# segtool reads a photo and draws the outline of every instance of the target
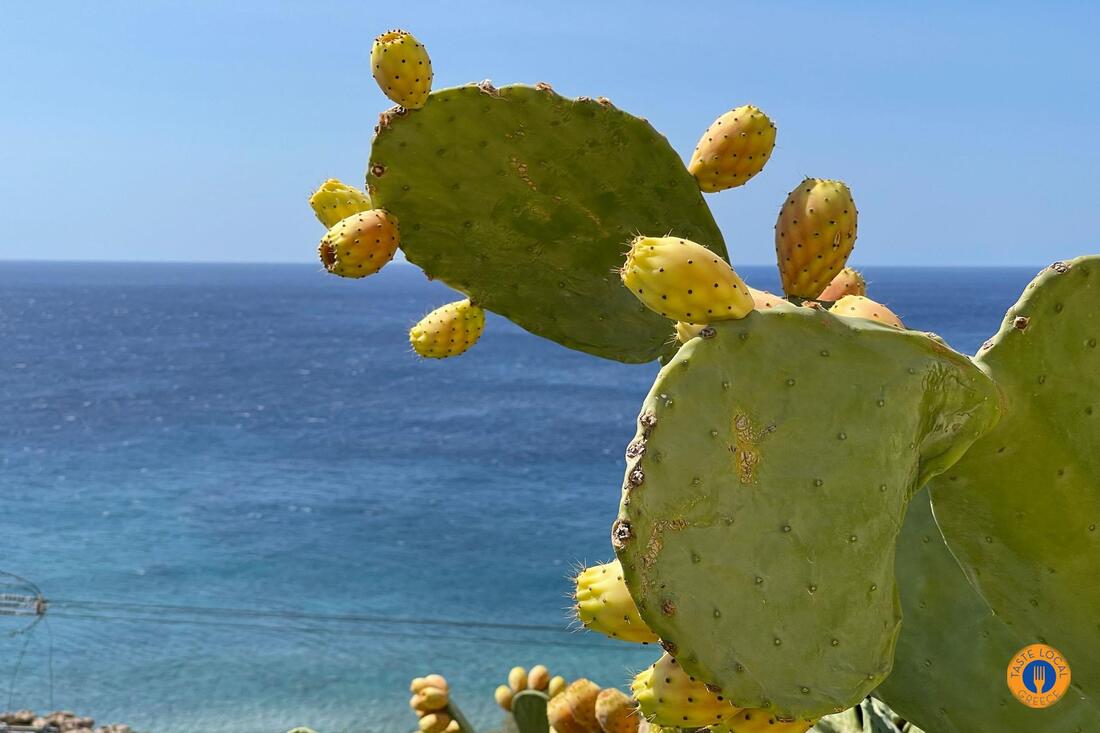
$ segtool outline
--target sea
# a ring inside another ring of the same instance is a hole
[[[409,679],[436,671],[448,677],[454,699],[480,731],[500,730],[505,720],[492,695],[512,667],[546,664],[552,674],[621,686],[660,654],[657,647],[623,644],[575,629],[568,616],[570,576],[579,565],[610,560],[609,527],[616,513],[626,445],[657,365],[625,365],[572,352],[490,314],[482,340],[463,357],[437,362],[418,360],[407,345],[407,327],[429,310],[457,297],[410,265],[395,263],[366,281],[340,280],[308,265],[0,263],[0,602],[0,650],[0,708],[65,709],[151,733],[281,733],[306,724],[320,733],[413,731],[417,722],[407,705]],[[962,352],[972,353],[991,335],[1039,266],[1027,268],[865,268],[871,295],[894,309],[910,328],[935,331]],[[775,268],[747,267],[741,273],[756,287],[777,288]]]

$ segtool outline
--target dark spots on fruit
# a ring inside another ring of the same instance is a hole
[[[1023,316],[1019,316],[1014,319],[1013,324],[1014,328],[1021,331],[1026,330],[1030,322],[1030,318]]]

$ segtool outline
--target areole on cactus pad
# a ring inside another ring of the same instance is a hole
[[[767,709],[787,718],[813,718],[855,705],[889,674],[900,618],[893,569],[893,550],[909,497],[929,477],[947,468],[997,419],[998,401],[992,382],[966,358],[925,335],[782,303],[739,320],[712,324],[710,338],[692,338],[660,373],[642,408],[637,435],[627,451],[628,463],[620,512],[611,535],[628,584],[643,619],[687,671],[719,687],[734,706]]]
[[[374,206],[383,207],[402,221],[402,249],[425,273],[474,298],[481,306],[509,318],[527,330],[579,350],[628,363],[654,360],[669,342],[669,321],[643,307],[619,282],[617,273],[631,237],[640,231],[670,233],[699,242],[725,259],[725,245],[697,184],[667,140],[647,122],[619,110],[605,100],[568,99],[546,87],[470,85],[433,92],[422,109],[384,116],[372,147],[367,181]]]

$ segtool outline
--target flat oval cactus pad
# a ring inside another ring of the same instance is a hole
[[[974,733],[981,730],[1002,733],[1086,733],[1100,720],[1100,709],[1073,691],[1052,707],[1037,710],[1016,702],[1004,680],[1004,671],[1012,657],[1029,642],[1012,631],[990,608],[968,581],[943,540],[932,513],[928,492],[922,491],[912,500],[898,544],[896,566],[904,619],[895,651],[894,669],[875,693],[903,718],[932,733]]]
[[[1004,417],[995,429],[976,443],[955,467],[930,485],[936,518],[951,549],[989,605],[1028,643],[1044,642],[1062,651],[1071,667],[1073,683],[1092,699],[1100,699],[1100,255],[1054,264],[1037,277],[1007,314],[999,332],[983,346],[975,360],[994,380],[1005,397]]]
[[[725,257],[724,242],[696,182],[665,138],[649,124],[602,101],[564,98],[546,87],[471,85],[434,92],[423,109],[384,115],[373,144],[367,181],[374,204],[395,215],[401,224],[402,251],[424,271],[526,329],[574,349],[625,362],[645,362],[655,359],[670,339],[671,323],[645,308],[621,284],[617,273],[634,234],[673,234],[699,242]]]
[[[711,337],[694,337],[661,371],[642,408],[637,434],[627,451],[628,463],[620,512],[611,535],[629,587],[644,620],[689,673],[716,686],[738,707],[770,708],[790,717],[816,718],[858,704],[890,671],[901,615],[894,581],[894,549],[909,499],[920,484],[952,464],[997,417],[997,402],[991,381],[967,359],[931,336],[779,303],[740,320],[714,324]]]

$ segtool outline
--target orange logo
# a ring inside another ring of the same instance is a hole
[[[1007,671],[1007,685],[1018,701],[1031,708],[1046,708],[1058,702],[1066,692],[1071,682],[1071,671],[1068,663],[1060,652],[1046,644],[1032,644],[1019,651],[1009,663]]]

